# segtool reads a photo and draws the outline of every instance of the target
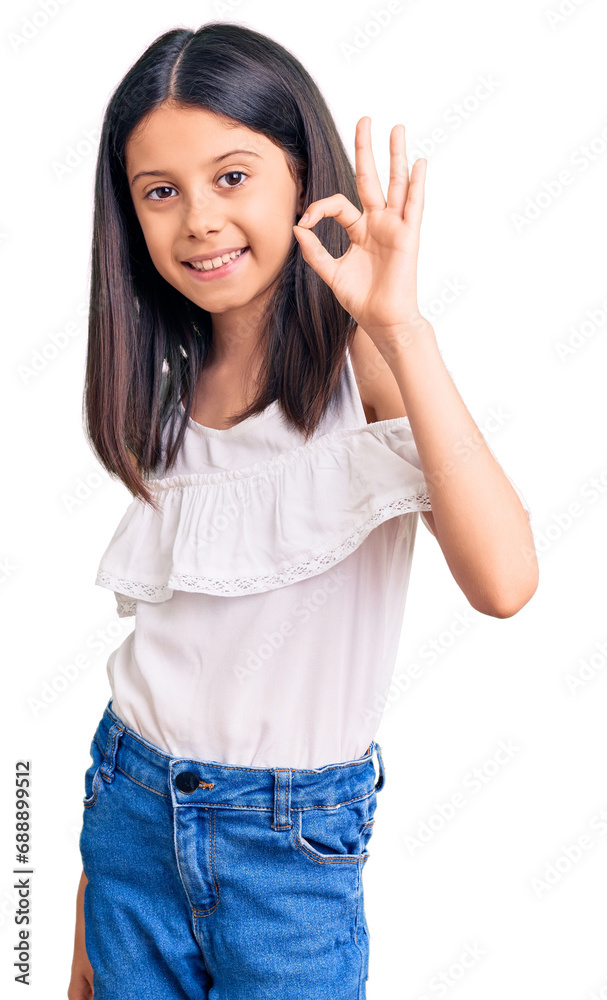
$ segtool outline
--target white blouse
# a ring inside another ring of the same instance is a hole
[[[162,503],[159,515],[137,498],[132,501],[102,557],[95,583],[115,592],[119,616],[135,615],[135,628],[109,657],[107,668],[114,712],[126,725],[169,754],[243,766],[313,768],[357,758],[365,752],[376,733],[391,680],[401,631],[419,512],[432,509],[408,417],[367,423],[348,352],[337,404],[329,408],[309,441],[286,421],[276,400],[260,413],[224,430],[207,428],[190,419],[177,462],[168,473],[161,467],[148,484]]]

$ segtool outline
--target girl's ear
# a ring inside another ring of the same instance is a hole
[[[305,190],[304,185],[302,179],[298,183],[298,191],[297,212],[297,216],[300,217],[303,212],[305,201]]]

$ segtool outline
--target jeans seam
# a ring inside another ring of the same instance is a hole
[[[210,909],[204,911],[196,907],[192,901],[183,877],[180,861],[179,851],[177,817],[174,813],[174,850],[179,876],[193,916],[195,929],[198,917],[211,915],[218,908],[221,898],[221,890],[217,879],[215,846],[216,842],[216,810],[210,810],[211,824],[209,834],[210,839],[212,835],[211,864],[211,868],[213,875],[213,883],[217,896],[217,900],[214,906]]]
[[[361,1000],[362,992],[364,965],[364,957],[362,947],[358,939],[359,923],[359,916],[361,905],[361,880],[362,864],[359,860],[358,865],[357,892],[357,901],[355,917],[355,929],[354,942],[360,956],[360,971],[358,987],[358,995],[357,1000]]]
[[[158,791],[158,790],[149,786],[135,778],[127,772],[116,763],[115,768],[116,770],[121,772],[123,775],[136,784],[157,795],[166,798],[171,798],[170,794]]]

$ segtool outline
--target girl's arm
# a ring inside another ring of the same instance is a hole
[[[86,951],[85,938],[84,893],[88,880],[83,870],[81,877],[77,894],[74,950],[70,981],[67,994],[69,1000],[90,1000],[93,996],[93,970]]]
[[[442,360],[431,324],[421,316],[415,324],[391,329],[389,341],[383,343],[380,352],[390,368],[399,387],[418,452],[432,507],[431,525],[453,576],[472,606],[479,612],[501,618],[512,616],[526,604],[538,588],[539,570],[533,538],[528,518],[518,496],[494,457],[459,394]]]
[[[366,116],[358,121],[355,136],[356,177],[362,212],[340,192],[312,203],[293,229],[304,258],[333,290],[337,299],[370,338],[395,376],[417,448],[433,511],[431,523],[454,578],[475,610],[497,617],[510,617],[527,603],[537,588],[539,570],[529,521],[515,490],[497,463],[457,391],[442,360],[431,324],[420,314],[417,301],[417,263],[427,161],[416,160],[409,179],[404,126],[396,125],[390,134],[390,180],[386,199],[381,187],[371,147],[370,118]],[[347,231],[351,244],[343,256],[335,260],[311,230],[323,217],[334,217]]]

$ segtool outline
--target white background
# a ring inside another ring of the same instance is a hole
[[[126,489],[103,472],[83,438],[82,413],[94,169],[103,110],[115,85],[152,40],[170,28],[229,18],[266,33],[293,51],[319,83],[353,161],[356,120],[370,114],[374,153],[386,192],[391,126],[405,123],[410,164],[420,155],[429,159],[419,265],[419,305],[434,327],[444,363],[495,456],[528,501],[540,566],[540,586],[529,604],[509,620],[475,613],[453,579],[436,540],[420,523],[393,693],[377,732],[387,771],[364,875],[366,911],[371,937],[369,1000],[420,1000],[424,997],[578,1000],[607,996],[607,772],[605,571],[607,460],[605,452],[607,91],[605,66],[606,8],[599,0],[491,3],[486,0],[402,0],[381,26],[376,17],[389,2],[237,3],[91,2],[41,3],[34,0],[5,6],[2,21],[3,171],[0,242],[3,295],[1,576],[4,697],[0,801],[6,819],[0,831],[0,986],[9,997],[25,995],[14,982],[14,762],[31,759],[33,780],[32,1000],[66,997],[72,954],[84,775],[91,737],[110,694],[105,662],[135,621],[117,619],[112,592],[93,586],[98,560],[131,498]],[[438,808],[459,791],[466,802],[442,823]],[[574,694],[567,680],[587,664],[586,678]],[[424,823],[432,830],[423,846],[410,847]],[[566,860],[584,834],[588,839],[578,861]],[[557,178],[565,169],[572,181],[558,192]],[[469,782],[475,767],[484,777],[478,789]],[[498,755],[501,740],[512,748],[508,758]],[[566,354],[557,348],[572,339],[578,344]]]

